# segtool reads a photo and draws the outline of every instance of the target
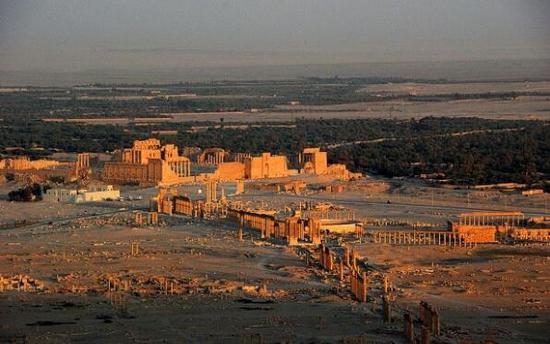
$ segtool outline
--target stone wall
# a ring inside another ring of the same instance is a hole
[[[272,155],[269,153],[264,153],[258,157],[250,157],[245,159],[245,177],[248,179],[275,178],[288,176],[287,160],[286,156]]]
[[[298,216],[292,216],[285,218],[278,219],[272,214],[252,211],[233,209],[229,209],[227,213],[227,220],[243,227],[260,231],[262,238],[267,239],[273,238],[285,240],[288,245],[294,245],[301,241],[307,240],[315,243],[319,243],[321,238],[320,231],[320,222],[315,220],[302,219]]]
[[[509,231],[510,237],[517,240],[531,241],[535,241],[550,242],[550,228],[514,228]]]
[[[498,226],[494,225],[470,225],[460,224],[455,222],[450,224],[450,229],[454,232],[459,233],[466,243],[492,243],[496,242],[496,235]]]
[[[221,181],[228,181],[244,179],[245,177],[245,164],[238,162],[226,162],[218,164],[218,165],[213,177],[213,178],[217,179]]]

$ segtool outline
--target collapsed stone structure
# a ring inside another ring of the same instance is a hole
[[[302,173],[316,175],[333,175],[345,180],[360,177],[361,174],[352,173],[342,164],[327,165],[327,152],[323,152],[318,148],[306,148],[298,156],[298,166],[289,166],[288,158],[283,155],[275,155],[269,152],[265,152],[257,156],[253,156],[248,153],[230,153],[220,148],[209,148],[202,151],[197,147],[188,147],[183,151],[197,158],[197,166],[214,167],[215,171],[210,170],[200,171],[197,175],[191,176],[191,158],[179,154],[178,147],[172,144],[161,145],[160,139],[150,139],[134,141],[132,147],[116,151],[111,160],[104,164],[102,179],[109,184],[134,184],[144,186],[164,186],[188,183],[213,179],[221,181],[251,180],[288,177]],[[90,155],[86,153],[79,153],[76,162],[61,162],[53,160],[37,160],[31,161],[28,157],[6,159],[0,160],[0,172],[52,170],[56,172],[59,167],[65,168],[64,172],[55,174],[69,182],[87,180],[91,173],[90,162]],[[291,185],[282,185],[282,189],[298,191],[304,187],[295,183]]]
[[[225,162],[218,165],[216,171],[212,174],[212,178],[222,181],[226,181],[239,180],[245,179],[245,164],[241,162]]]
[[[275,155],[269,152],[265,152],[258,156],[253,156],[248,153],[230,153],[221,148],[208,148],[202,151],[197,147],[185,147],[184,151],[188,156],[179,155],[178,148],[171,144],[161,145],[159,140],[155,139],[135,140],[132,147],[118,151],[110,162],[105,163],[103,177],[106,182],[117,184],[133,183],[141,185],[166,185],[202,181],[210,178],[222,181],[247,180],[287,177],[301,173],[317,175],[334,175],[345,180],[361,177],[361,174],[352,173],[342,164],[327,165],[327,152],[322,152],[320,148],[307,148],[298,154],[298,166],[294,168],[289,167],[288,157],[281,155]],[[197,166],[216,167],[213,173],[206,171],[196,176],[191,176],[191,157],[195,157]]]
[[[302,167],[302,173],[321,175],[327,174],[328,171],[327,154],[326,152],[321,152],[320,148],[305,148],[299,155],[298,162]]]
[[[31,176],[38,179],[46,179],[54,177],[60,178],[67,182],[81,181],[87,179],[91,173],[90,158],[90,153],[79,153],[76,157],[76,161],[61,161],[46,159],[31,160],[30,158],[25,156],[21,157],[8,158],[0,160],[0,173],[10,173],[19,176]]]
[[[217,217],[225,217],[227,207],[227,203],[223,189],[220,197],[218,199],[218,182],[214,179],[207,179],[205,183],[205,199],[193,199],[187,195],[179,195],[176,188],[160,187],[158,195],[150,199],[150,210],[170,215],[175,214],[180,214],[198,218]]]
[[[77,155],[77,159],[70,171],[67,179],[72,182],[77,180],[86,181],[91,173],[90,154],[88,153],[80,153]]]
[[[159,194],[151,200],[150,210],[166,214],[180,214],[195,218],[209,218],[227,222],[239,227],[240,229],[247,228],[260,231],[262,239],[276,239],[284,241],[287,245],[295,245],[301,242],[310,242],[319,245],[321,238],[321,220],[315,217],[303,218],[300,211],[296,211],[290,216],[279,215],[274,211],[243,209],[232,206],[226,200],[222,190],[222,195],[218,199],[217,192],[217,184],[215,180],[207,180],[206,185],[206,199],[194,199],[188,195],[177,195],[177,189],[159,188]]]
[[[492,243],[497,241],[497,232],[504,232],[506,227],[521,226],[525,219],[524,214],[520,212],[470,212],[460,214],[458,221],[449,221],[449,230],[456,233],[460,234],[466,242],[485,243]]]
[[[329,165],[327,161],[327,153],[320,150],[320,148],[305,148],[298,156],[296,168],[289,168],[288,158],[283,155],[273,155],[269,152],[263,153],[259,156],[252,156],[245,154],[240,154],[236,156],[235,161],[218,163],[213,177],[222,180],[251,179],[261,179],[285,177],[302,173],[316,175],[333,175],[345,180],[360,178],[362,174],[349,172],[344,164],[333,164]]]
[[[269,183],[256,183],[250,185],[250,189],[256,190],[276,192],[293,192],[296,194],[300,194],[306,187],[306,183],[302,180],[292,180],[288,181]]]
[[[155,139],[135,140],[133,147],[128,149],[124,149],[116,154],[115,161],[106,162],[104,168],[104,173],[103,177],[106,182],[117,184],[135,183],[141,185],[167,185],[194,181],[191,177],[191,164],[188,158],[180,155],[176,146],[171,144],[161,145],[159,140]]]
[[[169,188],[161,187],[158,192],[157,196],[150,199],[150,210],[170,215],[173,213],[173,206],[174,198],[178,195],[177,189],[173,188]]]
[[[245,185],[243,180],[241,179],[237,180],[236,179],[236,184],[235,195],[243,194],[245,191]]]
[[[457,220],[449,221],[447,230],[401,230],[373,231],[369,232],[374,243],[405,245],[433,245],[456,246],[470,246],[480,244],[487,244],[499,242],[513,242],[517,241],[538,242],[550,242],[550,222],[536,218],[528,218],[521,212],[469,212],[460,214]]]
[[[259,156],[242,156],[242,162],[237,161],[229,162],[224,162],[217,165],[217,168],[212,177],[217,179],[226,181],[230,180],[247,179],[258,179],[284,177],[299,173],[295,170],[288,169],[287,159],[286,156],[280,155],[273,155],[270,153],[263,153]]]
[[[0,160],[0,170],[16,171],[37,170],[54,168],[64,165],[60,162],[55,160],[40,159],[31,161],[29,157],[24,156],[20,157],[8,158]]]
[[[208,148],[201,153],[197,155],[197,164],[202,165],[217,165],[222,163],[226,160],[227,152],[221,148]]]
[[[300,167],[300,173],[318,175],[335,175],[342,179],[347,180],[354,179],[363,177],[361,173],[353,173],[347,170],[346,166],[343,164],[328,164],[327,152],[322,152],[320,148],[316,147],[312,148],[305,148],[302,152],[298,154],[298,163]]]
[[[300,213],[296,211],[293,215],[286,217],[276,217],[276,215],[270,212],[254,210],[228,209],[227,216],[228,221],[232,222],[241,228],[248,228],[260,231],[262,239],[270,240],[271,238],[283,240],[288,245],[295,245],[301,242],[310,242],[314,244],[319,244],[321,239],[320,222],[316,219],[305,219],[301,218]]]

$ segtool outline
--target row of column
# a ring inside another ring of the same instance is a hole
[[[483,216],[484,215],[476,216],[460,216],[458,221],[460,225],[470,225],[477,226],[494,225],[499,224],[520,225],[522,221],[524,221],[525,216],[523,215],[513,215]]]
[[[158,212],[147,212],[149,213],[136,212],[135,214],[134,223],[137,225],[157,225],[158,223]]]
[[[84,169],[89,168],[90,164],[90,155],[87,153],[79,153],[77,157],[77,168],[80,169]]]
[[[352,210],[332,211],[307,210],[303,213],[308,217],[313,217],[321,219],[344,220],[355,220],[355,214]]]
[[[216,164],[214,165],[220,164],[224,162],[224,154],[222,153],[216,153],[212,154],[208,154],[206,163],[209,164]]]
[[[170,162],[170,167],[178,176],[183,177],[190,176],[191,174],[191,165],[189,159],[184,161]]]
[[[373,233],[374,241],[375,243],[394,244],[404,244],[423,245],[421,244],[433,245],[466,246],[473,243],[466,240],[461,234],[453,232],[433,232],[427,231],[421,232],[415,231],[411,232],[395,231],[390,231],[388,232],[377,232]]]

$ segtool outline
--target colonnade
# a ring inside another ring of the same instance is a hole
[[[168,162],[169,165],[171,170],[176,173],[179,177],[186,177],[191,175],[191,165],[190,160],[186,159],[184,160],[176,161],[172,161]]]
[[[465,213],[460,215],[458,219],[458,225],[480,226],[497,225],[502,225],[506,224],[512,226],[520,226],[525,219],[525,215],[520,212],[510,212],[492,213],[488,212],[486,213],[481,212],[477,213]]]
[[[460,233],[443,231],[380,231],[372,233],[373,237],[374,243],[410,245],[433,245],[456,246],[465,246],[473,244]]]

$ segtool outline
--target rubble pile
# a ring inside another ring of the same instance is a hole
[[[18,274],[10,277],[7,277],[0,275],[0,292],[8,291],[13,290],[29,292],[35,292],[44,291],[44,283],[27,275]]]

